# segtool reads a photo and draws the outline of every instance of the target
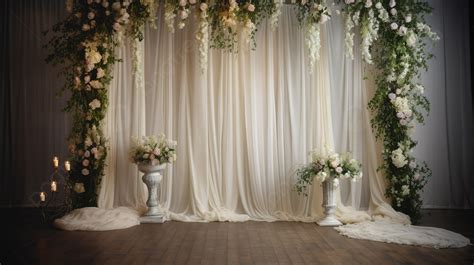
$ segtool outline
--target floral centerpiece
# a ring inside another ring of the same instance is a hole
[[[166,139],[166,135],[162,134],[157,137],[155,136],[145,136],[140,139],[134,137],[132,147],[130,151],[130,158],[133,163],[140,164],[159,165],[167,163],[172,163],[176,161],[176,150],[177,142],[173,140]]]
[[[164,222],[164,214],[162,210],[159,206],[158,195],[158,187],[161,182],[163,177],[161,173],[165,168],[168,163],[172,163],[176,161],[176,150],[177,142],[166,138],[165,134],[160,134],[158,137],[154,136],[145,136],[140,139],[136,138],[133,139],[133,144],[130,151],[130,158],[132,162],[137,164],[140,171],[144,173],[142,179],[148,190],[148,198],[146,203],[148,210],[143,217],[139,218],[141,223],[160,223]]]
[[[315,177],[319,182],[332,181],[336,188],[339,184],[339,179],[352,179],[352,181],[356,181],[362,177],[361,164],[356,160],[352,158],[349,153],[342,154],[332,153],[326,156],[320,155],[315,152],[312,152],[312,162],[305,166],[297,170],[298,179],[295,186],[297,192],[307,195],[306,191],[308,186],[312,184]]]
[[[297,170],[298,179],[296,185],[295,184],[297,192],[307,195],[306,191],[308,186],[312,184],[315,176],[317,180],[322,182],[323,192],[323,204],[325,216],[316,223],[321,226],[338,226],[343,224],[335,217],[335,211],[337,204],[334,190],[338,187],[340,179],[351,179],[355,182],[362,177],[361,164],[356,160],[351,157],[349,153],[341,154],[330,152],[331,154],[324,156],[312,151],[312,162],[306,166]]]

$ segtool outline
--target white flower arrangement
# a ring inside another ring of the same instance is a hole
[[[282,0],[274,0],[275,10],[271,15],[269,19],[272,31],[273,30],[275,30],[279,23],[279,18],[281,15],[282,11],[281,11],[283,3],[282,4]]]
[[[361,170],[361,164],[357,160],[353,159],[349,153],[341,154],[332,152],[328,155],[320,155],[316,152],[312,152],[312,162],[304,167],[297,170],[297,174],[298,178],[295,187],[298,193],[304,193],[308,186],[312,184],[315,177],[319,182],[329,181],[327,180],[333,181],[335,186],[339,186],[339,179],[350,179],[354,182],[362,178],[363,174]]]
[[[329,20],[331,15],[325,1],[321,0],[303,0],[298,6],[298,20],[300,24],[305,30],[305,44],[309,52],[309,56],[310,68],[312,69],[316,61],[319,60],[320,56],[321,41],[320,38],[320,26]]]
[[[157,165],[167,163],[171,163],[175,162],[177,158],[176,154],[176,150],[177,142],[172,140],[166,139],[166,136],[164,134],[160,134],[158,137],[154,136],[145,136],[140,139],[136,138],[132,138],[132,146],[130,150],[130,159],[133,163],[140,164],[146,164]]]

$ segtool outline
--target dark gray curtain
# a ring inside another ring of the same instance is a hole
[[[0,144],[1,148],[0,157],[0,171],[2,176],[0,178],[0,205],[8,205],[11,200],[9,189],[12,179],[7,177],[11,175],[10,166],[10,155],[11,151],[10,146],[10,118],[9,83],[8,66],[9,62],[8,53],[9,49],[8,44],[8,19],[9,1],[0,1],[0,122]]]
[[[63,159],[67,157],[66,139],[69,129],[70,123],[67,115],[61,111],[65,103],[64,98],[56,95],[62,83],[54,67],[48,65],[44,62],[47,52],[41,47],[47,42],[47,38],[40,33],[50,28],[65,15],[63,0],[34,0],[22,1],[10,0],[0,2],[2,6],[2,32],[0,40],[2,59],[2,77],[0,81],[2,97],[1,112],[3,121],[1,130],[2,150],[0,158],[2,163],[2,173],[0,177],[1,189],[0,206],[20,206],[31,205],[31,198],[35,192],[47,189],[49,178],[52,172],[51,158],[55,155]]]

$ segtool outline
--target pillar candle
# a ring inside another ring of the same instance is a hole
[[[52,181],[51,186],[51,190],[52,192],[56,192],[57,190],[57,185],[56,181]]]
[[[40,195],[40,200],[41,202],[45,202],[46,196],[44,192],[41,192]]]
[[[59,161],[57,157],[54,157],[53,160],[53,165],[55,169],[57,169],[59,165]]]

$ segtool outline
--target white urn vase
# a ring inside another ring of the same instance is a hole
[[[343,224],[335,218],[336,200],[335,195],[335,191],[337,187],[334,184],[333,178],[330,178],[322,183],[323,191],[323,201],[322,205],[324,209],[325,216],[316,223],[320,226],[339,226]]]
[[[164,223],[164,217],[163,213],[159,210],[158,193],[158,188],[161,181],[163,177],[161,173],[165,168],[166,164],[153,165],[149,164],[138,164],[138,170],[144,173],[142,180],[147,187],[148,191],[148,197],[146,203],[148,210],[145,215],[140,218],[140,223]]]

